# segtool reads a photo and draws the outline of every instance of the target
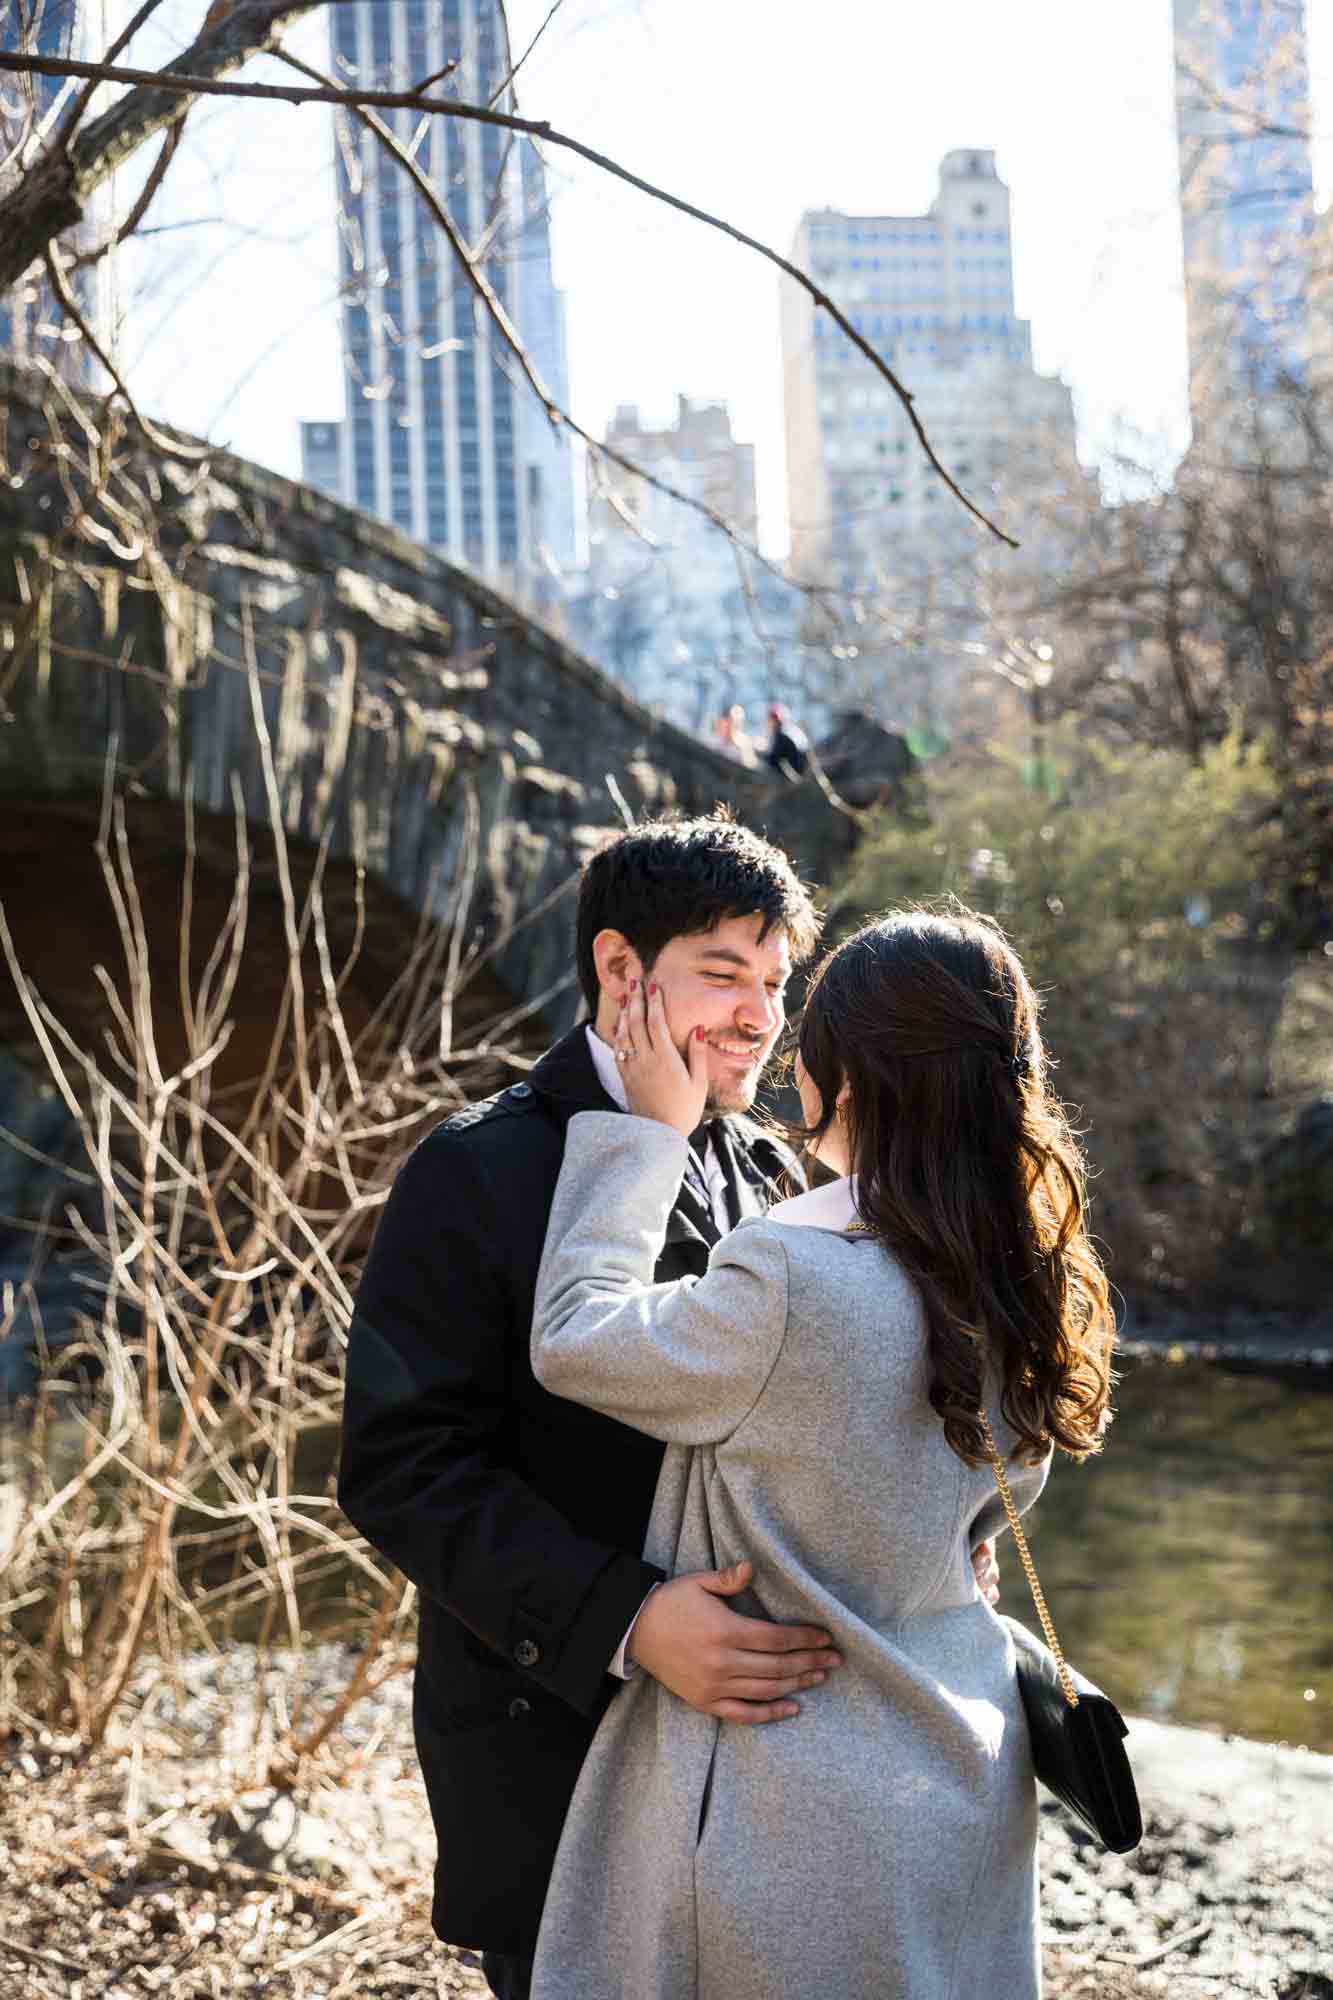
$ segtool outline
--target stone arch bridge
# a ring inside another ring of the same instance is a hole
[[[362,857],[371,876],[415,912],[443,909],[455,895],[468,826],[476,827],[475,924],[494,934],[549,903],[549,915],[523,924],[498,951],[498,974],[515,999],[539,1005],[553,1029],[573,1018],[576,1001],[565,985],[571,924],[558,896],[598,839],[628,811],[707,810],[719,799],[788,847],[809,877],[827,882],[851,850],[856,826],[813,781],[796,787],[744,770],[700,740],[638,706],[607,676],[475,578],[377,522],[222,451],[186,460],[129,440],[91,439],[92,418],[30,376],[0,365],[6,478],[0,479],[0,812],[27,825],[26,852],[41,856],[37,824],[56,826],[98,799],[113,744],[118,781],[140,804],[191,801],[200,814],[229,816],[237,789],[252,824],[267,822],[274,787],[288,836],[341,858]],[[254,711],[255,688],[272,757],[268,778]],[[107,474],[97,462],[99,444],[115,463]]]
[[[361,964],[384,986],[417,919],[449,912],[467,882],[469,936],[491,941],[492,1002],[528,1014],[537,1032],[556,1032],[576,1018],[570,887],[587,853],[627,813],[708,809],[721,799],[789,849],[808,878],[829,882],[853,848],[857,821],[813,781],[794,786],[743,770],[708,745],[645,710],[553,634],[471,576],[377,522],[228,454],[120,424],[55,384],[0,364],[0,894],[20,956],[51,1003],[87,1033],[100,1033],[94,966],[116,960],[116,935],[92,844],[108,770],[125,805],[145,907],[154,915],[164,985],[172,984],[187,800],[193,815],[202,923],[222,919],[234,874],[232,815],[239,805],[256,838],[253,891],[268,898],[273,961],[283,956],[270,815],[278,814],[299,873],[324,845],[331,927],[365,917]],[[42,1191],[51,1104],[32,1095],[32,1044],[11,980],[0,969],[0,1217],[28,1214]],[[238,1003],[257,1047],[272,1018],[261,943]],[[878,731],[885,783],[902,775],[902,746]],[[374,889],[366,916],[354,891],[357,861]],[[233,1060],[243,1062],[248,1040],[242,1020]]]

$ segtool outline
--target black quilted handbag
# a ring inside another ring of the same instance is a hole
[[[1016,1651],[1018,1685],[1028,1725],[1036,1775],[1109,1851],[1129,1853],[1142,1839],[1142,1820],[1136,1785],[1125,1747],[1127,1726],[1116,1707],[1095,1684],[1073,1671],[1063,1656],[988,1421],[983,1413],[981,1420],[997,1483],[1047,1643],[1013,1619],[1006,1618]]]

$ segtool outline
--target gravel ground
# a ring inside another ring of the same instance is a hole
[[[474,1956],[438,1945],[429,1932],[426,1899],[433,1840],[411,1747],[409,1677],[403,1672],[358,1705],[337,1737],[305,1763],[290,1788],[270,1785],[270,1760],[295,1692],[289,1664],[261,1669],[252,1652],[240,1648],[221,1660],[193,1659],[176,1680],[141,1683],[136,1714],[96,1758],[80,1766],[57,1739],[10,1745],[0,1761],[0,2000],[232,2000],[409,2000],[486,1994]],[[1130,1740],[1145,1807],[1145,1843],[1127,1859],[1100,1854],[1052,1801],[1042,1808],[1042,1862],[1048,2000],[1131,2000],[1131,1996],[1263,1996],[1263,2000],[1333,2000],[1333,1758],[1137,1721]],[[345,1676],[347,1660],[331,1647],[303,1657],[314,1703]]]

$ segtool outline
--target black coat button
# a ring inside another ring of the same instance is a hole
[[[518,1665],[524,1668],[531,1668],[537,1664],[541,1656],[539,1647],[532,1639],[524,1638],[516,1644],[513,1656]]]
[[[510,1702],[508,1709],[508,1714],[511,1719],[517,1719],[530,1712],[531,1704],[524,1697],[517,1697]]]

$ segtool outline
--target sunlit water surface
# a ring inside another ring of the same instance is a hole
[[[1275,1380],[1197,1362],[1176,1366],[1156,1359],[1129,1364],[1116,1395],[1117,1416],[1101,1457],[1081,1465],[1062,1460],[1025,1526],[1061,1642],[1076,1665],[1103,1686],[1125,1712],[1333,1751],[1333,1386],[1326,1370]],[[1003,1608],[1037,1628],[1017,1559],[1002,1556]]]

